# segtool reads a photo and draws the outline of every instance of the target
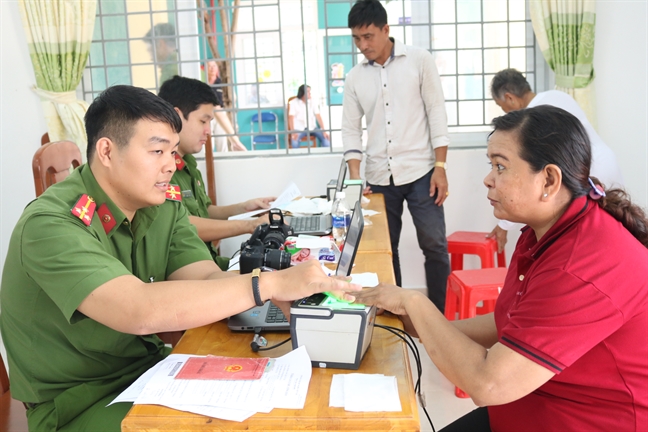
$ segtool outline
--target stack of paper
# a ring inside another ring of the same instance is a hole
[[[303,346],[281,357],[276,359],[272,368],[266,371],[260,379],[252,380],[220,380],[176,379],[176,376],[190,358],[205,357],[176,354],[172,354],[152,368],[120,395],[111,403],[124,402],[133,402],[137,404],[156,404],[226,420],[243,421],[257,412],[269,412],[274,408],[303,409],[312,372],[311,360]]]
[[[346,411],[363,412],[372,412],[383,411],[387,412],[402,411],[398,390],[396,377],[392,376],[385,376],[381,374],[361,374],[356,373],[344,375],[338,374],[333,376],[330,392],[329,407],[343,407]]]
[[[288,204],[296,198],[302,194],[294,183],[290,183],[282,192],[275,201],[269,203],[272,208],[278,208],[283,210]],[[237,215],[232,216],[227,219],[232,220],[239,220],[248,219],[259,214],[269,211],[266,209],[260,209]]]

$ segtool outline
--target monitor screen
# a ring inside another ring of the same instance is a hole
[[[352,215],[350,224],[347,233],[336,271],[336,276],[348,276],[350,275],[357,250],[362,234],[364,225],[364,220],[360,203],[360,201],[357,201]]]
[[[335,201],[336,196],[337,192],[342,191],[344,185],[344,181],[346,174],[347,169],[347,165],[345,160],[343,157],[342,159],[337,179],[336,184],[336,186],[333,197],[332,196],[332,201]]]

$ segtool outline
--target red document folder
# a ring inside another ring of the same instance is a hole
[[[223,380],[255,380],[261,378],[270,359],[268,358],[241,358],[214,356],[209,356],[205,357],[191,357],[185,364],[175,378],[180,379]]]

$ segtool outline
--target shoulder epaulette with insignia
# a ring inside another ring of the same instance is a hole
[[[185,166],[185,161],[178,155],[176,155],[175,160],[175,162],[177,170],[182,170]]]
[[[166,199],[169,200],[177,201],[181,201],[181,191],[180,186],[171,184],[169,184],[169,186],[166,192]]]
[[[73,207],[71,211],[72,214],[80,219],[86,226],[90,226],[93,217],[95,212],[96,204],[93,198],[89,197],[87,194],[83,194]]]

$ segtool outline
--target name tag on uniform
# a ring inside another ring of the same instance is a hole
[[[182,193],[182,197],[185,198],[193,198],[194,196],[192,190],[183,190]]]

